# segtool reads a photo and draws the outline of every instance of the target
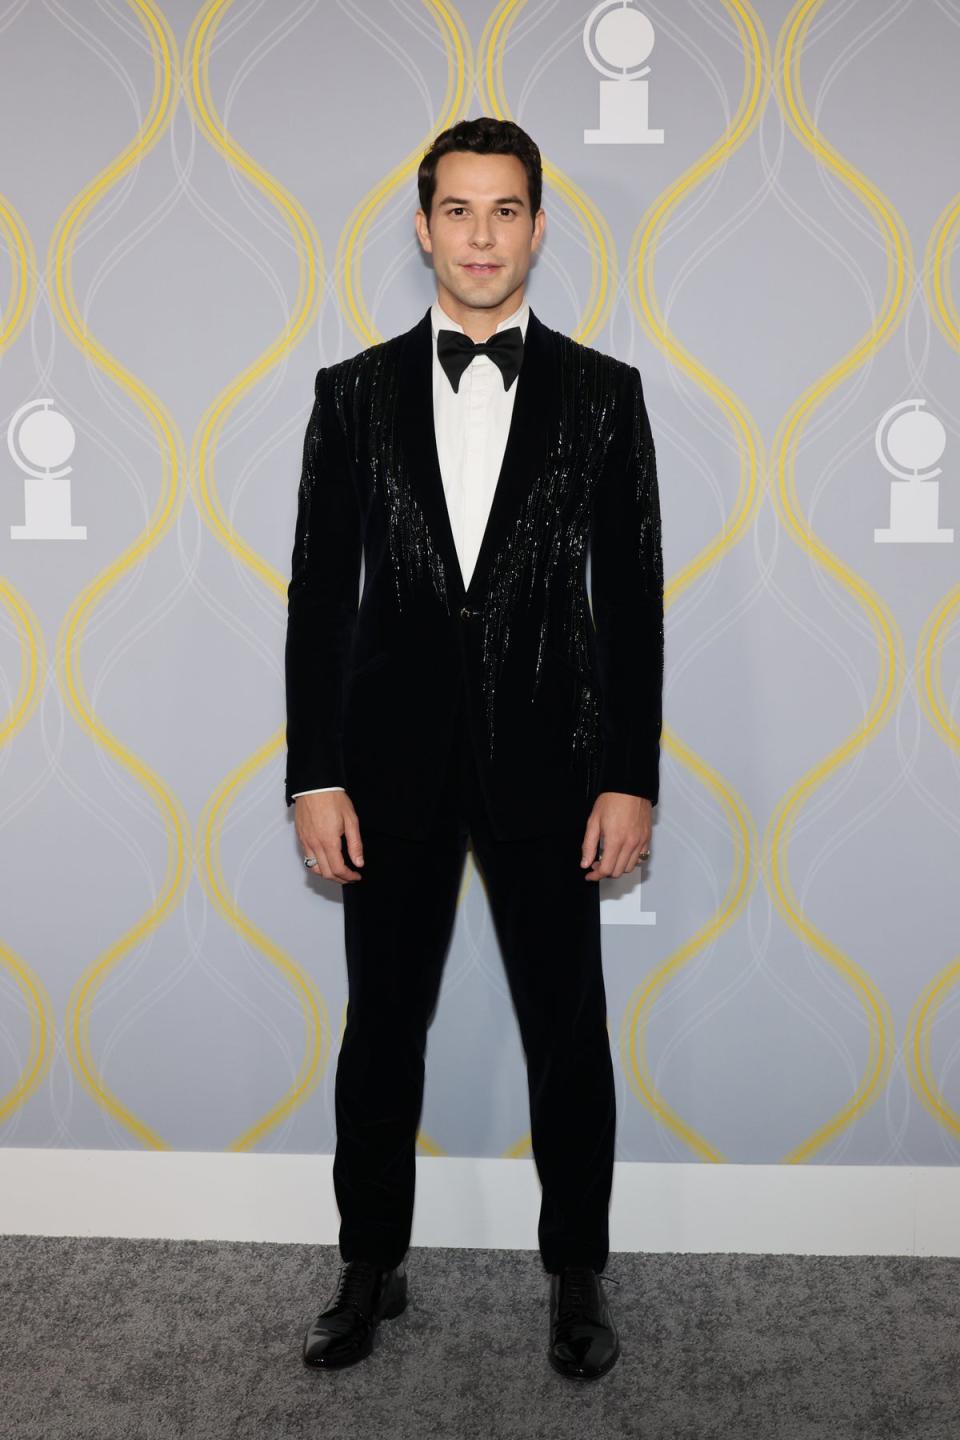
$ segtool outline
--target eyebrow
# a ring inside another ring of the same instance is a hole
[[[495,205],[502,205],[508,203],[518,204],[522,207],[525,203],[522,198],[516,195],[511,195],[495,199],[492,203]],[[471,203],[468,199],[447,195],[437,202],[438,206],[450,204],[467,205]]]

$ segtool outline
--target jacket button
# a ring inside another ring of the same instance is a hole
[[[469,619],[472,613],[469,607],[466,606],[461,609],[460,614],[460,618],[464,620]]]

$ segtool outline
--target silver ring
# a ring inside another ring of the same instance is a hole
[[[649,859],[651,854],[650,850],[640,851],[639,859],[644,860]]]
[[[311,856],[307,856],[304,860],[304,864],[308,867],[312,867],[316,866],[318,862],[315,857]]]

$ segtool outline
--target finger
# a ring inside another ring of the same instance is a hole
[[[342,883],[344,877],[341,873],[345,868],[338,841],[331,841],[322,836],[315,838],[308,847],[308,853],[312,853],[318,862],[316,867],[311,867],[311,874],[321,876],[325,879]]]
[[[322,871],[321,857],[318,846],[312,837],[308,840],[302,832],[298,829],[297,834],[302,848],[304,861],[313,858],[314,864],[306,867],[311,875],[320,875]]]
[[[354,864],[362,866],[364,862],[362,841],[358,819],[355,814],[347,814],[344,818],[344,833],[348,852]]]
[[[311,852],[317,860],[316,866],[310,868],[310,873],[315,876],[319,876],[329,880],[334,878],[322,843],[317,841],[311,848]]]
[[[598,857],[593,860],[585,877],[587,880],[598,880],[602,878],[607,878],[607,871],[608,847],[609,843],[605,838],[603,848]]]
[[[331,878],[341,883],[347,883],[361,878],[359,871],[351,869],[344,857],[342,847],[343,837],[338,835],[335,840],[328,840],[323,843],[327,860],[331,870]]]
[[[611,873],[612,878],[620,878],[626,870],[631,851],[634,847],[628,839],[624,838],[618,844]]]
[[[584,835],[581,852],[581,867],[585,867],[593,861],[597,852],[600,834],[600,821],[598,816],[594,814],[588,820]]]
[[[624,858],[625,848],[625,842],[607,835],[604,842],[604,850],[596,873],[598,878],[615,878],[623,873],[622,868],[618,868],[618,864]]]

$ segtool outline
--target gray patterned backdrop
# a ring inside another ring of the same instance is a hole
[[[317,368],[414,324],[436,293],[413,229],[416,163],[434,135],[461,116],[510,116],[532,133],[544,154],[547,231],[527,295],[545,323],[640,366],[657,447],[667,579],[665,714],[661,783],[648,876],[603,882],[604,957],[619,1088],[619,1159],[953,1165],[960,1138],[958,697],[960,326],[957,298],[960,0],[632,3],[496,0],[9,1],[0,8],[0,407],[7,438],[0,519],[0,1115],[5,1146],[331,1152],[333,1076],[346,999],[340,887],[306,876],[284,791],[283,633],[301,448]],[[483,886],[469,856],[438,1012],[430,1036],[421,1154],[530,1156],[523,1058]]]

